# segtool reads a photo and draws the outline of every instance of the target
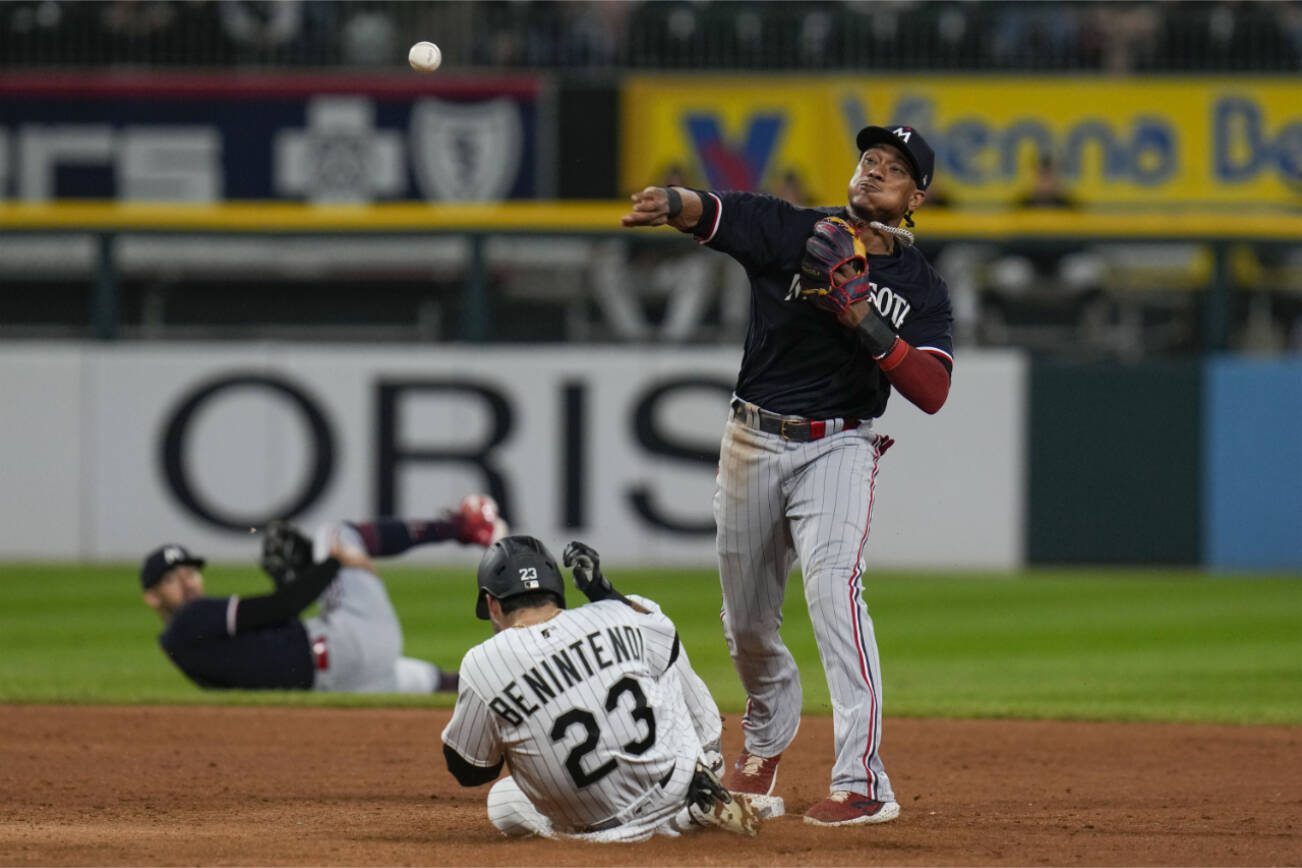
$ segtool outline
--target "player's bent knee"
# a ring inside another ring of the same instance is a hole
[[[807,602],[811,604],[825,601],[835,603],[843,601],[846,586],[855,576],[864,572],[857,558],[851,554],[846,556],[822,558],[812,563],[809,569],[809,576],[803,584]],[[863,581],[868,578],[864,574]]]
[[[738,653],[749,654],[765,654],[774,648],[779,626],[776,622],[767,622],[761,619],[732,621],[730,618],[726,628]]]
[[[494,784],[487,797],[487,812],[490,822],[506,837],[527,837],[531,836],[552,837],[553,833],[550,821],[538,811],[512,778],[508,776]]]

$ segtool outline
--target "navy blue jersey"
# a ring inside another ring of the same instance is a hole
[[[290,618],[264,627],[237,633],[235,625],[239,597],[201,597],[181,606],[159,638],[160,645],[181,671],[199,686],[207,688],[258,689],[312,689],[315,671],[306,630],[298,619]]]
[[[817,221],[829,215],[848,216],[844,208],[802,208],[768,195],[739,192],[709,193],[718,200],[719,210],[713,225],[701,227],[698,237],[704,243],[733,257],[746,268],[752,288],[751,316],[735,393],[741,398],[773,412],[815,419],[843,417],[866,419],[880,416],[886,407],[891,385],[853,331],[839,323],[833,315],[793,293],[807,241]],[[947,286],[916,249],[897,245],[895,254],[868,256],[869,273],[877,308],[906,343],[935,354],[952,368],[952,316]]]

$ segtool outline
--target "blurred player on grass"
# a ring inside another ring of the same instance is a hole
[[[310,541],[287,522],[272,522],[264,531],[261,565],[277,586],[273,593],[248,597],[205,597],[201,569],[206,562],[176,543],[161,546],[145,557],[140,575],[145,603],[159,614],[165,626],[158,640],[165,653],[189,679],[204,688],[420,693],[457,690],[458,676],[426,661],[402,656],[403,637],[398,618],[370,558],[394,556],[416,546],[452,540],[487,547],[508,532],[493,499],[471,494],[455,510],[429,522],[382,519],[366,523],[326,524]],[[318,616],[300,619],[300,615],[314,600],[320,603]]]
[[[506,836],[536,836],[602,842],[638,842],[656,835],[675,836],[712,825],[739,834],[755,835],[759,818],[746,800],[727,793],[714,774],[723,765],[718,745],[722,725],[716,703],[690,665],[672,622],[652,601],[618,593],[601,573],[597,552],[576,541],[564,551],[564,564],[573,567],[575,584],[592,602],[567,610],[564,583],[554,557],[536,537],[511,535],[490,546],[477,570],[477,617],[491,621],[496,635],[471,649],[462,660],[460,690],[452,718],[442,734],[447,768],[464,787],[493,782],[507,763],[511,774],[494,784],[487,797],[490,822]]]

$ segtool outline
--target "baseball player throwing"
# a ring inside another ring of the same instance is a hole
[[[796,734],[803,700],[797,666],[779,633],[786,581],[795,557],[800,559],[807,602],[832,701],[836,750],[829,797],[811,806],[806,822],[834,826],[886,822],[900,812],[879,753],[882,735],[882,678],[876,641],[862,592],[877,463],[892,441],[872,430],[872,420],[882,415],[892,388],[929,414],[938,411],[948,396],[953,359],[949,291],[900,227],[924,201],[934,168],[934,153],[915,128],[868,126],[856,135],[860,159],[850,180],[846,207],[805,209],[762,194],[649,187],[634,195],[632,210],[621,220],[626,227],[670,225],[735,258],[746,268],[752,288],[750,325],[723,441],[714,507],[726,639],[749,700],[743,722],[746,747],[723,781],[731,791],[771,795],[780,758]]]
[[[579,542],[571,543],[564,553],[577,585],[593,602],[566,610],[564,583],[554,558],[540,541],[530,536],[509,536],[491,546],[478,567],[476,616],[491,621],[496,635],[470,650],[462,661],[460,689],[453,715],[442,736],[448,769],[464,787],[494,781],[507,761],[512,773],[491,787],[486,804],[490,820],[504,835],[576,838],[596,842],[642,841],[657,834],[673,836],[707,825],[743,834],[755,834],[758,818],[748,802],[725,791],[710,768],[711,756],[722,766],[717,750],[722,725],[716,704],[688,661],[672,622],[648,599],[622,596],[601,574],[597,552]]]
[[[411,522],[383,519],[368,523],[325,525],[311,542],[288,523],[273,522],[264,533],[261,564],[277,587],[273,593],[256,596],[207,597],[203,593],[202,560],[177,543],[161,546],[146,557],[140,570],[144,601],[159,614],[166,626],[158,639],[165,653],[186,676],[203,688],[312,689],[323,691],[424,693],[457,690],[457,676],[426,661],[402,656],[402,633],[398,618],[370,558],[396,555],[415,546],[447,540],[487,546],[507,532],[494,500],[473,494],[463,500],[458,510],[430,522]],[[299,614],[320,597],[319,615],[300,621]]]

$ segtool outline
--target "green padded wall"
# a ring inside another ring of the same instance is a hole
[[[1028,513],[1027,560],[1031,563],[1109,563],[1194,564],[1200,560],[1201,494],[1201,367],[1199,361],[1147,363],[1134,365],[1037,362],[1032,363],[1028,441]]]

